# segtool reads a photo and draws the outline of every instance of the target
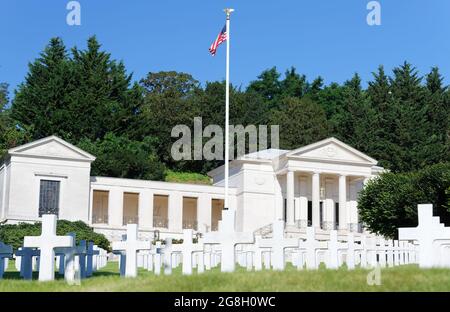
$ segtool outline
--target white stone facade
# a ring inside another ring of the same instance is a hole
[[[90,165],[96,158],[55,136],[51,136],[10,150],[0,169],[0,219],[8,222],[33,221],[40,220],[40,212],[50,209],[56,209],[60,219],[81,220],[93,226],[97,231],[105,234],[112,240],[119,240],[126,231],[126,224],[138,223],[140,237],[152,237],[156,234],[165,237],[181,238],[183,229],[193,229],[199,232],[216,230],[223,206],[224,193],[223,186],[223,167],[216,168],[209,173],[213,181],[213,186],[90,176]],[[292,151],[270,149],[247,155],[230,163],[230,208],[236,211],[236,226],[238,231],[259,232],[270,231],[270,225],[276,220],[285,220],[288,235],[304,235],[308,224],[314,226],[319,234],[336,228],[340,233],[357,232],[360,228],[356,201],[358,193],[367,180],[379,174],[382,168],[376,166],[377,161],[334,138],[330,138]]]

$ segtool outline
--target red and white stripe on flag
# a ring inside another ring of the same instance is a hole
[[[215,56],[218,46],[222,43],[227,40],[226,26],[225,25],[215,40],[211,45],[209,49],[209,52],[213,55],[211,56]]]

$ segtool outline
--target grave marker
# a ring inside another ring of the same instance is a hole
[[[250,244],[254,242],[254,237],[252,233],[236,232],[235,229],[235,212],[232,210],[224,210],[222,213],[222,219],[219,223],[219,231],[205,233],[204,244],[219,244],[221,251],[221,272],[233,272],[235,269],[235,248],[237,244]]]
[[[40,248],[39,275],[39,281],[50,281],[54,280],[55,260],[55,248],[60,247],[70,247],[74,245],[73,236],[57,236],[56,231],[57,219],[56,215],[43,215],[42,217],[41,236],[26,236],[24,239],[24,247],[33,248]]]
[[[151,250],[151,243],[148,241],[138,241],[138,229],[137,224],[127,224],[127,230],[126,241],[114,242],[113,241],[112,248],[115,251],[125,251],[125,277],[137,277],[137,252],[140,250]]]
[[[12,250],[13,252],[12,246],[4,244],[3,242],[0,242],[0,279],[2,279],[9,258],[12,257]]]
[[[419,257],[419,267],[424,268],[430,268],[437,265],[440,259],[435,259],[434,242],[438,240],[450,240],[450,227],[444,227],[440,222],[439,217],[433,217],[433,206],[430,204],[422,204],[418,206],[418,226],[414,228],[399,228],[399,240],[404,240],[417,241],[419,245],[418,249]]]
[[[278,220],[273,223],[273,238],[265,239],[261,239],[259,242],[259,247],[266,248],[271,248],[272,254],[272,266],[274,270],[285,270],[285,249],[290,248],[299,247],[299,239],[293,238],[284,238],[284,221]]]
[[[187,275],[192,275],[192,270],[193,264],[192,262],[193,254],[197,252],[201,252],[201,257],[203,257],[203,251],[204,247],[202,243],[194,244],[192,239],[193,237],[193,229],[184,229],[183,232],[183,244],[181,245],[182,257],[182,274]]]

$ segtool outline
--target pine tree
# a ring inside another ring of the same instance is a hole
[[[426,141],[420,151],[421,167],[435,163],[445,159],[449,159],[449,121],[450,103],[447,91],[447,87],[443,85],[443,78],[439,72],[438,68],[434,67],[426,78],[426,87],[427,91],[426,96],[426,133],[427,131]]]
[[[291,97],[287,97],[282,100],[280,104],[280,109],[272,112],[271,125],[280,125],[280,147],[283,149],[294,149],[317,141],[326,138],[328,130],[326,116],[322,108],[316,103],[307,97],[300,99]]]
[[[421,84],[422,79],[418,74],[415,68],[410,64],[406,62],[401,66],[393,69],[394,77],[390,79],[392,94],[394,98],[393,102],[398,110],[398,117],[392,138],[394,144],[398,147],[399,159],[394,160],[393,167],[393,171],[408,171],[420,168],[422,163],[421,155],[424,144],[427,140],[427,125],[426,114],[427,108],[426,104],[425,89]]]
[[[306,80],[306,75],[299,75],[294,67],[292,67],[286,71],[284,80],[280,81],[280,97],[296,97],[300,98],[304,96],[308,88],[308,84]]]
[[[127,75],[124,65],[111,59],[109,54],[100,50],[100,45],[94,37],[88,40],[87,50],[72,49],[72,56],[69,56],[61,39],[57,38],[52,39],[39,58],[29,65],[29,72],[24,83],[19,86],[16,96],[12,104],[13,117],[18,121],[20,127],[28,129],[33,139],[37,139],[54,134],[59,136],[76,144],[80,139],[85,138],[95,140],[101,138],[108,132],[118,133],[128,135],[132,132],[137,121],[142,98],[141,90],[137,85],[131,86],[131,75]]]
[[[391,89],[389,78],[385,73],[383,66],[379,66],[377,73],[373,73],[374,80],[369,82],[367,92],[371,108],[373,109],[374,115],[374,122],[373,127],[374,137],[373,141],[369,141],[370,147],[370,155],[379,161],[380,165],[388,169],[393,169],[393,163],[398,163],[400,154],[399,148],[395,142],[395,138],[399,115],[398,104],[394,99]]]
[[[264,71],[259,75],[257,80],[250,82],[250,83],[247,89],[248,91],[255,92],[261,95],[270,106],[277,105],[276,101],[279,97],[281,93],[281,82],[279,81],[280,75],[275,66],[273,68]]]
[[[32,139],[38,139],[53,134],[61,134],[62,127],[68,120],[73,120],[74,115],[67,113],[66,110],[71,100],[69,96],[73,87],[73,77],[66,49],[61,39],[57,38],[53,38],[38,59],[29,64],[29,72],[24,83],[19,86],[15,97],[12,103],[12,115],[18,122],[20,127],[24,129],[30,129]]]

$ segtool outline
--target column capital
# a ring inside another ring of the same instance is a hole
[[[348,175],[344,173],[339,173],[338,176],[341,177],[347,177]]]

